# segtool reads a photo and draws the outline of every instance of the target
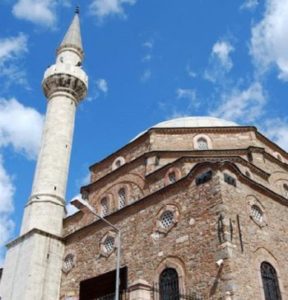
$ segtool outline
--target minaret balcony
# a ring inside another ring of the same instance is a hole
[[[44,76],[42,83],[45,95],[48,99],[54,92],[61,91],[65,91],[72,94],[78,101],[84,98],[86,95],[88,87],[88,77],[84,71],[80,67],[69,64],[63,64],[55,64],[51,66],[45,71]]]

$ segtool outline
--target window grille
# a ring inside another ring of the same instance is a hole
[[[280,300],[282,299],[279,287],[277,275],[276,271],[273,267],[272,265],[267,262],[262,262],[261,267],[261,274],[263,285],[264,292],[265,296],[265,300]]]
[[[170,227],[173,223],[174,217],[174,213],[171,211],[170,210],[166,210],[166,212],[165,210],[161,216],[161,226],[166,229],[166,228]]]
[[[263,220],[263,213],[261,209],[256,205],[252,205],[251,210],[251,214],[254,219],[259,222],[262,222]]]
[[[119,207],[120,209],[124,207],[126,204],[126,193],[124,188],[121,188],[118,193],[119,201]]]
[[[114,247],[115,240],[114,237],[108,236],[107,235],[106,239],[105,239],[103,244],[106,252],[108,253],[112,251]]]
[[[69,254],[65,257],[64,262],[63,268],[65,272],[67,272],[73,268],[74,264],[74,256],[71,254]]]
[[[196,185],[198,185],[206,183],[207,181],[211,180],[212,176],[212,172],[211,170],[209,171],[204,173],[196,177]]]
[[[102,199],[101,202],[101,216],[104,217],[108,214],[108,202],[106,197]]]
[[[172,268],[165,268],[160,275],[159,281],[160,293],[160,300],[180,300],[179,286],[179,282],[178,275],[176,270]]]
[[[229,184],[235,187],[236,187],[236,179],[229,175],[230,174],[224,173],[224,181]]]
[[[208,144],[206,139],[204,138],[199,138],[197,141],[198,146],[198,150],[207,150],[208,148]]]
[[[173,172],[171,172],[168,174],[169,182],[172,183],[176,182],[176,174],[173,170]]]

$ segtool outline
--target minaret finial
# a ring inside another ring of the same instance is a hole
[[[75,14],[78,14],[79,16],[80,12],[80,8],[78,4],[75,9]]]

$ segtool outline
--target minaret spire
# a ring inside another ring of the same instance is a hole
[[[66,184],[68,176],[76,110],[79,103],[85,98],[88,87],[88,78],[81,66],[84,55],[81,38],[79,16],[79,10],[77,10],[70,26],[57,52],[56,62],[45,71],[42,83],[43,90],[47,100],[47,109],[40,150],[36,167],[31,195],[25,207],[20,236],[7,245],[7,253],[0,288],[1,300],[54,300],[59,299],[62,261],[64,246],[62,239],[63,231],[63,219],[65,211]]]
[[[83,56],[83,48],[81,36],[79,15],[81,13],[78,5],[75,10],[75,14],[71,24],[68,30],[65,35],[63,40],[57,50],[57,55],[60,55],[63,51],[70,50],[68,49],[76,51],[82,60]]]

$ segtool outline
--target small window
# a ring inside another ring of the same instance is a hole
[[[168,210],[166,210],[166,212],[165,210],[161,216],[161,226],[166,229],[167,228],[168,228],[173,224],[174,214],[172,211]]]
[[[105,239],[103,244],[106,252],[109,253],[114,249],[115,240],[114,237],[110,236],[107,236],[106,239]]]
[[[175,171],[173,171],[168,174],[168,178],[170,183],[175,183],[176,181],[176,175]]]
[[[263,213],[261,209],[256,205],[252,205],[251,210],[251,215],[254,219],[254,220],[258,222],[262,222],[263,220]]]
[[[245,175],[249,178],[251,178],[251,174],[247,171],[246,170]]]
[[[108,214],[108,201],[106,197],[104,197],[101,201],[101,216],[104,217]]]
[[[285,182],[285,184],[283,184],[283,196],[286,198],[288,198],[288,186]]]
[[[230,185],[234,186],[235,188],[236,186],[236,179],[229,175],[230,174],[224,173],[224,181]]]
[[[157,156],[155,158],[155,166],[158,166],[160,163],[160,158],[161,157]]]
[[[208,144],[206,139],[202,137],[197,140],[198,150],[207,150],[208,148]]]
[[[116,170],[117,169],[125,164],[125,160],[124,157],[120,156],[121,157],[117,157],[113,162],[112,166],[112,170]]]
[[[63,271],[65,272],[69,272],[74,266],[74,255],[70,254],[66,255],[66,256],[64,260],[63,267]]]
[[[209,181],[210,179],[211,181],[212,175],[212,171],[210,171],[212,170],[208,171],[196,177],[196,185],[200,185],[205,183]]]
[[[277,155],[277,159],[282,162],[282,158],[278,153]]]
[[[121,161],[119,158],[117,161],[116,159],[115,165],[118,169],[121,165]]]
[[[120,209],[124,207],[126,204],[126,192],[124,188],[121,188],[118,192],[119,207]]]

